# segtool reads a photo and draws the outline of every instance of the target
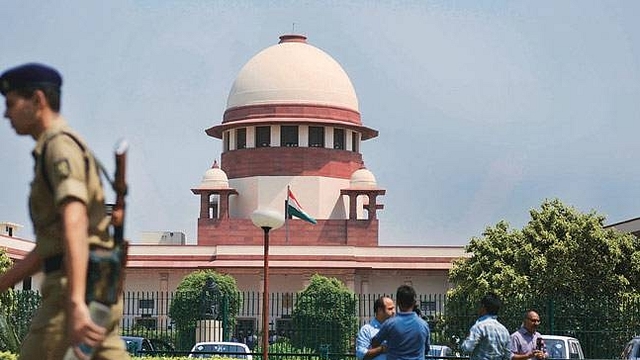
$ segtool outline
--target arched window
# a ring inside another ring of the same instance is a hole
[[[236,149],[242,149],[246,148],[246,128],[241,128],[236,130]]]
[[[256,128],[255,137],[256,141],[255,142],[255,146],[258,147],[269,147],[271,144],[271,139],[270,126],[257,126]]]
[[[345,149],[345,129],[335,128],[334,131],[334,149],[338,149],[343,150]]]
[[[310,126],[309,129],[309,139],[308,146],[311,147],[324,147],[325,145],[324,127],[314,126]]]
[[[359,135],[357,132],[353,131],[351,133],[351,150],[354,152],[359,152]]]
[[[298,126],[284,126],[284,125],[280,127],[280,146],[285,147],[296,147],[299,145],[298,132]]]
[[[223,134],[223,151],[225,152],[229,151],[229,131],[225,131]]]

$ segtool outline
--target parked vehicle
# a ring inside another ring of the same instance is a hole
[[[222,356],[229,358],[234,358],[248,360],[252,360],[251,351],[247,345],[243,343],[231,342],[199,342],[194,345],[188,357],[191,358],[211,358],[216,355],[225,354]]]
[[[175,350],[175,346],[172,344],[164,340],[151,338],[149,340],[151,343],[156,354],[160,353],[161,354],[171,354],[176,351]]]
[[[451,357],[455,356],[453,350],[449,347],[445,345],[437,345],[433,344],[435,345],[430,345],[430,348],[426,356],[436,358]]]
[[[635,336],[626,344],[621,354],[621,359],[628,360],[640,360],[640,336]]]
[[[125,348],[130,354],[135,356],[145,354],[143,353],[153,351],[153,346],[149,340],[149,339],[142,337],[126,336],[122,336],[122,338],[125,342]]]
[[[160,355],[164,354],[171,355],[176,349],[168,342],[158,339],[149,339],[144,337],[128,336],[121,336],[125,343],[126,350],[133,356],[156,355]]]
[[[550,359],[584,359],[584,355],[582,348],[578,339],[566,336],[544,335],[540,335],[544,341],[545,346]]]

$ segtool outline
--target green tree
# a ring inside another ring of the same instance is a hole
[[[11,325],[10,316],[14,308],[15,310],[15,295],[12,289],[0,295],[0,348],[3,350],[7,350],[16,353],[19,351],[19,341],[17,332],[15,327]],[[0,248],[0,274],[5,272],[12,266],[13,262],[6,253],[5,248]]]
[[[13,261],[11,259],[6,253],[6,249],[4,248],[0,248],[0,274],[4,273],[5,272],[13,265]]]
[[[291,316],[294,330],[291,341],[292,345],[297,348],[309,348],[319,352],[344,353],[349,352],[353,346],[352,342],[354,335],[357,331],[356,300],[355,294],[336,278],[329,278],[316,274],[310,279],[310,283],[303,291],[298,294],[296,304]]]
[[[224,339],[229,339],[236,322],[236,318],[239,311],[241,298],[234,278],[228,275],[221,274],[211,270],[200,270],[187,275],[178,286],[169,310],[169,314],[179,334],[177,341],[177,348],[189,350],[195,342],[195,331],[198,320],[207,319],[217,319],[223,321],[225,326],[223,335]]]
[[[508,223],[501,221],[494,226],[486,229],[481,237],[473,237],[466,249],[467,256],[455,261],[450,272],[450,281],[456,285],[448,294],[446,312],[448,329],[452,334],[463,336],[473,320],[477,303],[480,297],[489,291],[493,291],[502,297],[504,304],[501,319],[509,329],[514,330],[520,325],[522,311],[528,308],[538,309],[543,318],[541,332],[575,335],[586,343],[598,344],[596,349],[586,355],[593,358],[608,356],[616,351],[615,345],[606,346],[599,337],[603,329],[619,329],[623,318],[621,300],[637,296],[640,282],[640,241],[634,236],[603,227],[605,217],[594,212],[582,213],[558,200],[544,200],[540,209],[530,210],[531,219],[523,229],[510,229]]]

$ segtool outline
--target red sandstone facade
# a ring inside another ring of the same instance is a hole
[[[318,176],[349,179],[353,173],[364,165],[361,154],[351,151],[312,147],[263,147],[259,148],[252,148],[240,149],[224,152],[221,157],[222,163],[222,168],[228,174],[229,179],[242,178],[254,176]]]

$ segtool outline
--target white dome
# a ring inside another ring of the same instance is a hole
[[[354,189],[371,188],[377,188],[377,183],[375,177],[372,172],[365,168],[361,168],[353,172],[350,181],[350,187]]]
[[[313,104],[344,108],[359,112],[358,101],[354,88],[348,76],[342,68],[333,58],[323,51],[305,42],[306,37],[298,35],[286,35],[281,37],[281,43],[264,49],[247,62],[238,75],[229,94],[227,102],[227,109],[244,106],[267,104]]]
[[[229,188],[229,181],[226,173],[217,166],[217,161],[210,170],[209,168],[205,173],[201,182],[198,188],[201,189],[224,189]]]

